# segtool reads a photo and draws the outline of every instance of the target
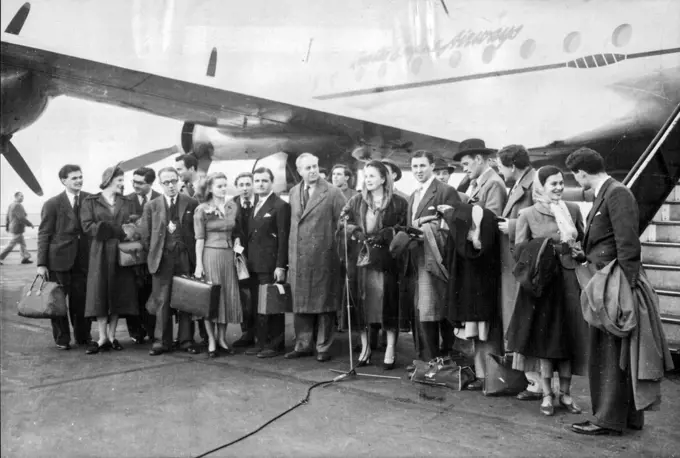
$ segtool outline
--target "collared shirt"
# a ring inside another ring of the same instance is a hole
[[[422,198],[422,196],[429,188],[432,184],[436,178],[437,177],[433,174],[427,181],[418,187],[421,193],[420,197]]]
[[[308,191],[309,199],[310,201],[315,191],[316,185],[318,184],[318,180],[317,182],[309,184],[303,182],[303,186],[307,187]]]
[[[605,175],[605,178],[601,181],[594,187],[594,191],[595,197],[597,197],[601,188],[606,181],[610,178],[609,175]]]
[[[261,196],[258,197],[258,201],[253,214],[257,214],[259,210],[260,210],[264,203],[273,193],[273,191],[270,191],[267,195],[263,197]]]
[[[169,208],[172,204],[172,199],[176,200],[175,201],[175,203],[177,203],[178,197],[178,195],[176,195],[172,198],[164,194],[164,197]]]
[[[246,198],[249,203],[251,208],[253,207],[254,199],[255,199],[254,195],[252,196],[240,196],[240,203],[242,208],[246,208],[245,202],[246,204]]]
[[[68,190],[66,190],[66,194],[68,198],[70,204],[73,209],[74,205],[74,198],[77,197],[80,201],[79,192],[78,194],[74,194],[72,193]]]
[[[419,186],[415,192],[416,193],[414,197],[412,212],[412,217],[415,221],[417,211],[420,203],[424,195],[429,188],[435,180],[437,176],[433,175],[426,182]]]
[[[476,179],[471,180],[471,184],[467,191],[468,196],[472,197],[475,192],[479,189],[480,183],[484,183],[490,176],[493,171],[492,167],[488,167],[485,171],[480,174]]]
[[[148,203],[151,199],[152,192],[150,190],[146,195],[142,194],[143,195],[137,194],[137,196],[138,200],[140,204],[140,205],[144,205],[144,197],[146,197],[146,203]]]

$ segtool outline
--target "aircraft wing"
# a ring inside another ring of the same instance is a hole
[[[28,71],[37,76],[51,96],[64,95],[143,111],[148,113],[237,133],[250,131],[257,135],[278,134],[313,134],[345,137],[355,145],[378,137],[398,147],[407,144],[416,147],[455,152],[458,142],[335,114],[223,89],[188,81],[184,81],[68,55],[15,42],[14,36],[5,41],[4,36],[1,45],[1,58],[3,70]]]

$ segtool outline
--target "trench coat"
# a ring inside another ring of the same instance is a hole
[[[302,193],[304,181],[291,189],[289,201],[291,208],[291,226],[289,238],[289,280],[293,297],[293,313],[317,313],[337,312],[342,298],[342,283],[340,259],[338,255],[335,236],[341,212],[346,202],[344,195],[340,189],[330,185],[326,180],[319,179],[305,208],[302,205]]]
[[[122,229],[122,225],[130,222],[130,217],[134,212],[134,202],[123,196],[116,196],[113,213],[100,192],[84,199],[80,213],[82,229],[90,238],[90,244],[85,311],[85,317],[99,317],[111,315],[138,315],[137,287],[134,267],[122,267],[118,265],[118,244],[126,239]]]
[[[513,250],[515,243],[515,232],[519,211],[533,205],[533,200],[532,195],[535,172],[534,168],[530,168],[513,188],[509,194],[508,199],[501,216],[507,220],[509,229],[508,234],[500,234],[501,266],[502,271],[501,276],[501,280],[503,335],[507,333],[508,326],[513,312],[518,289],[518,284],[513,274],[513,269],[515,264]]]

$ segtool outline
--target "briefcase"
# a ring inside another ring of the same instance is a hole
[[[220,300],[221,286],[212,284],[196,278],[185,276],[173,276],[170,301],[170,307],[180,311],[192,314],[193,316],[210,319],[217,319],[219,302]]]
[[[129,241],[127,242],[120,242],[118,246],[119,255],[118,257],[119,265],[123,267],[128,267],[146,264],[147,260],[147,253],[144,249],[140,241]]]
[[[41,276],[37,275],[31,284],[26,286],[17,305],[18,315],[23,317],[41,319],[49,319],[67,316],[67,312],[66,297],[62,287],[58,283],[47,281]],[[40,283],[36,286],[36,282],[40,277]]]
[[[259,286],[258,297],[258,313],[267,315],[269,314],[292,313],[292,294],[290,284],[277,284],[268,284]]]

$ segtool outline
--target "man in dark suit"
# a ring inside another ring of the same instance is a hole
[[[75,340],[78,345],[87,345],[91,339],[91,329],[90,320],[84,317],[89,250],[89,240],[82,230],[80,219],[81,202],[90,194],[81,190],[83,183],[83,175],[79,166],[68,164],[60,169],[58,175],[64,187],[65,191],[47,200],[42,209],[38,237],[38,252],[37,273],[44,278],[50,278],[63,286],[68,301],[69,315],[73,329]],[[58,349],[70,350],[70,338],[69,317],[51,319],[53,336]]]
[[[158,176],[163,188],[164,194],[145,205],[143,212],[142,231],[142,242],[148,253],[147,264],[152,277],[152,291],[147,303],[147,310],[156,316],[155,336],[158,340],[153,343],[150,355],[155,356],[172,350],[173,332],[170,304],[173,275],[190,275],[195,270],[195,239],[193,217],[197,205],[197,201],[179,192],[179,175],[174,168],[168,167],[160,170]],[[178,316],[179,326],[178,333],[180,349],[193,354],[200,352],[194,343],[190,314],[179,311]]]
[[[638,207],[633,195],[627,187],[608,176],[605,171],[603,158],[597,152],[587,148],[581,148],[567,157],[566,165],[574,173],[574,177],[583,188],[594,190],[595,200],[587,218],[584,240],[584,253],[591,270],[600,270],[613,260],[617,260],[631,286],[635,287],[641,267],[641,246],[639,238]],[[625,427],[640,430],[644,424],[644,412],[635,410],[630,365],[623,371],[619,364],[623,339],[591,326],[590,334],[589,377],[592,407],[595,421],[588,421],[571,425],[575,432],[589,435],[620,434]]]
[[[260,285],[285,282],[288,263],[288,243],[291,220],[291,212],[290,205],[277,196],[272,190],[274,176],[270,169],[260,167],[253,172],[254,189],[259,201],[255,206],[248,227],[247,242],[249,246],[248,268],[251,275],[251,289],[252,307],[257,313]],[[257,314],[257,345],[245,353],[261,358],[275,357],[284,351],[285,324],[285,314]]]
[[[20,248],[20,252],[22,259],[21,264],[32,264],[29,253],[26,247],[26,243],[23,235],[27,226],[33,229],[33,224],[27,219],[27,215],[22,203],[24,199],[24,194],[17,191],[14,195],[14,202],[9,206],[6,217],[5,227],[6,231],[12,234],[12,239],[9,244],[5,247],[0,254],[0,265],[2,265],[1,261],[5,259],[18,243]]]
[[[446,309],[446,283],[438,278],[431,274],[422,272],[425,268],[423,256],[424,248],[422,243],[411,252],[410,259],[407,265],[409,280],[410,293],[414,298],[414,315],[413,320],[417,337],[416,343],[419,355],[424,360],[428,361],[439,356],[439,323],[447,316]],[[426,224],[430,224],[436,214],[436,207],[440,205],[454,206],[461,202],[457,191],[452,187],[437,180],[434,173],[435,163],[435,158],[432,152],[421,150],[415,152],[411,159],[411,166],[412,172],[419,185],[409,199],[407,219],[410,226],[420,229]],[[450,348],[449,339],[454,337],[447,335],[443,345],[444,349]],[[436,294],[440,289],[443,294]],[[428,278],[424,279],[425,274]]]
[[[128,332],[132,340],[137,344],[142,344],[147,335],[152,342],[154,339],[155,317],[146,311],[146,304],[151,292],[151,276],[146,265],[136,267],[137,284],[139,285],[138,292],[139,315],[126,317]],[[134,204],[135,209],[133,215],[138,216],[140,225],[144,206],[150,201],[161,195],[150,188],[157,177],[154,170],[146,167],[142,167],[134,171],[132,181],[134,192],[127,196]]]
[[[243,321],[241,324],[242,332],[242,336],[232,344],[236,348],[250,347],[255,343],[257,318],[257,309],[253,305],[256,299],[252,297],[251,292],[258,284],[256,280],[252,277],[248,279],[240,282],[240,292],[243,316]],[[233,201],[237,203],[242,216],[240,219],[241,223],[240,231],[244,234],[248,234],[254,207],[257,203],[258,198],[253,194],[253,173],[245,172],[237,175],[234,184],[238,191],[238,195],[233,198]],[[244,256],[249,259],[248,237],[243,237]]]

